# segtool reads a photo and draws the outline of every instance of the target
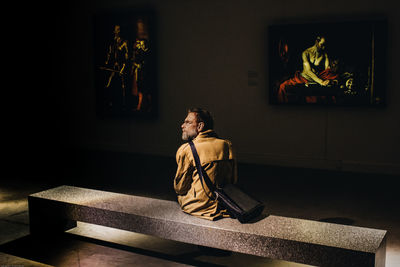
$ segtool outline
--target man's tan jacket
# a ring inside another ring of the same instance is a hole
[[[211,196],[211,192],[205,183],[202,184],[198,175],[193,155],[189,144],[185,142],[178,150],[176,154],[177,170],[174,181],[174,188],[178,196],[178,201],[183,211],[192,215],[211,220],[214,220],[223,217],[228,217],[225,211],[219,208],[216,201],[212,200],[207,197],[206,192]],[[211,130],[208,130],[200,133],[193,141],[199,156],[201,164],[211,180],[218,188],[228,183],[236,183],[237,179],[237,171],[236,162],[230,141],[218,138],[215,132]]]

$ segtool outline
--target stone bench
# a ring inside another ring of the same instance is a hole
[[[85,222],[155,236],[162,238],[242,253],[319,266],[385,266],[385,249],[386,231],[381,230],[276,216],[271,215],[254,223],[241,224],[236,220],[228,218],[213,222],[188,215],[182,212],[177,202],[129,195],[82,188],[69,186],[61,186],[52,189],[33,194],[28,197],[30,223],[30,230],[32,234],[52,234],[70,229],[76,226],[76,221]]]

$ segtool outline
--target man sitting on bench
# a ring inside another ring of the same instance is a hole
[[[217,134],[213,130],[213,119],[210,113],[206,110],[199,108],[189,109],[186,118],[181,126],[182,130],[182,138],[186,143],[181,146],[176,153],[177,171],[174,180],[174,188],[177,195],[178,201],[183,211],[192,215],[210,220],[214,220],[225,217],[230,217],[227,212],[219,207],[218,202],[209,198],[211,192],[205,183],[202,183],[197,172],[195,163],[191,149],[187,141],[193,141],[197,149],[201,162],[202,167],[207,173],[212,182],[218,186],[230,183],[236,183],[237,179],[237,171],[236,162],[230,141],[218,138]]]

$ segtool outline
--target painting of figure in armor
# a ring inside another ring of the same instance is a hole
[[[155,117],[157,109],[157,84],[156,61],[155,20],[154,12],[150,10],[132,10],[134,11],[112,12],[95,14],[94,25],[94,60],[95,84],[97,96],[97,112],[102,117]]]

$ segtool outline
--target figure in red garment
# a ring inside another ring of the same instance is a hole
[[[325,50],[326,41],[325,37],[317,37],[314,45],[308,48],[302,53],[303,69],[302,71],[296,71],[294,77],[281,83],[279,87],[278,96],[278,101],[281,103],[287,103],[288,101],[286,90],[286,86],[293,86],[299,84],[304,84],[307,86],[310,84],[318,84],[325,87],[329,85],[332,81],[336,79],[338,75],[331,70],[330,65],[330,61],[328,56]],[[315,96],[306,96],[306,103],[317,103],[317,97]]]

